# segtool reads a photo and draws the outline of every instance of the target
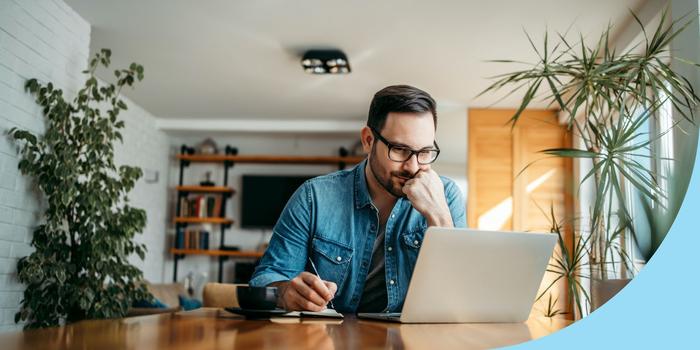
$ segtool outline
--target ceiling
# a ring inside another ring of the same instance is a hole
[[[500,95],[474,97],[490,83],[487,77],[517,69],[518,66],[485,62],[490,59],[509,59],[534,61],[536,57],[523,31],[528,31],[536,42],[540,42],[545,30],[565,32],[571,25],[572,38],[581,33],[589,40],[595,40],[610,22],[620,29],[630,23],[629,9],[639,9],[646,0],[633,0],[429,1],[282,1],[98,0],[67,0],[68,4],[92,25],[91,51],[105,47],[113,49],[113,69],[135,61],[144,65],[146,78],[128,96],[157,117],[167,119],[305,119],[356,120],[365,118],[371,96],[385,85],[404,83],[414,85],[431,93],[442,108],[482,107],[492,105]],[[299,60],[305,48],[331,48],[343,49],[348,55],[353,72],[349,75],[321,76],[303,73]],[[494,105],[501,108],[517,105],[517,95]]]

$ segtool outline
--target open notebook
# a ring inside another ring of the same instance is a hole
[[[337,312],[336,310],[328,308],[318,312],[306,311],[294,311],[279,315],[283,317],[318,317],[339,318],[343,318],[343,315]]]
[[[263,318],[276,317],[319,318],[338,318],[342,319],[344,316],[333,309],[326,309],[320,312],[302,311],[295,311],[289,312],[283,309],[263,310],[245,309],[237,307],[228,307],[224,309],[236,314],[245,316],[249,318]]]

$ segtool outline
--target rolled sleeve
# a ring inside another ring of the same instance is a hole
[[[273,271],[262,272],[258,274],[256,269],[256,273],[252,279],[250,280],[249,285],[257,287],[262,287],[270,285],[271,283],[290,280],[287,276],[277,273]]]

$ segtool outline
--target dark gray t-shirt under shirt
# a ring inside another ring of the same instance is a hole
[[[384,227],[381,226],[373,246],[371,262],[360,302],[358,306],[358,312],[383,312],[386,308],[388,304],[385,273],[385,257],[384,253],[385,231]]]

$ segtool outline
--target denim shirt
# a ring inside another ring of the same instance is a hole
[[[366,160],[351,169],[340,171],[308,180],[290,198],[273,230],[273,234],[268,247],[250,281],[251,286],[265,286],[274,282],[290,280],[304,271],[314,271],[308,263],[308,256],[312,259],[322,279],[333,282],[339,287],[332,302],[338,312],[356,313],[370,266],[373,246],[379,227],[379,213],[371,200],[365,178]],[[415,264],[427,226],[427,221],[411,204],[407,198],[399,198],[390,214],[386,223],[385,240],[385,271],[388,303],[386,312],[397,312],[401,310]],[[455,227],[466,227],[465,204],[460,190],[452,180],[441,176],[447,201]]]

